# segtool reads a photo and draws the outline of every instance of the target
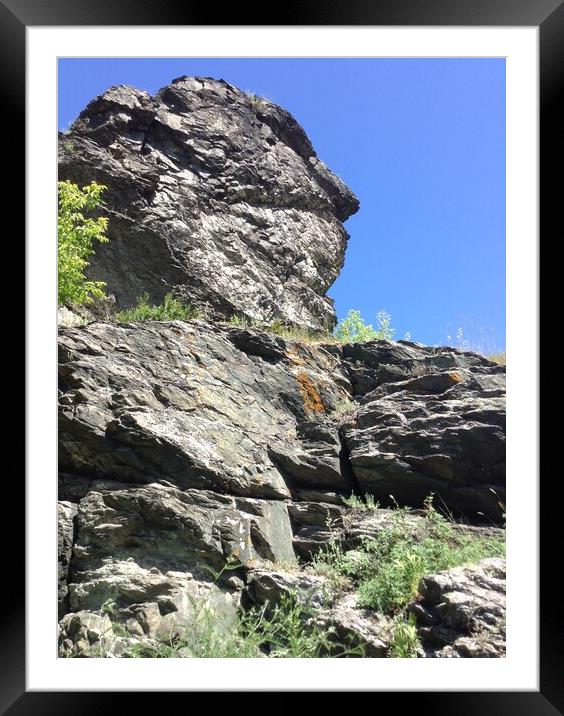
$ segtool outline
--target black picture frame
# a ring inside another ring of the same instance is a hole
[[[540,48],[540,96],[541,228],[545,242],[561,223],[556,220],[556,211],[561,212],[561,173],[562,155],[557,151],[564,121],[558,102],[564,95],[564,0],[382,0],[337,2],[333,0],[315,0],[299,3],[289,1],[276,7],[276,23],[260,18],[252,4],[247,7],[236,4],[221,9],[222,25],[262,25],[501,26],[534,26],[539,28]],[[172,0],[0,0],[0,93],[5,138],[17,148],[16,161],[10,167],[24,166],[21,147],[25,146],[25,32],[27,26],[180,25],[218,25],[207,20],[217,19],[217,8]],[[395,709],[412,706],[419,713],[458,715],[503,715],[550,716],[564,713],[564,621],[554,577],[552,546],[560,542],[552,532],[559,523],[558,501],[546,496],[549,490],[541,490],[540,613],[540,690],[536,692],[399,692],[378,694],[378,707],[383,708],[382,699],[392,696]],[[12,532],[4,536],[4,572],[10,576],[3,593],[8,602],[1,613],[0,666],[0,711],[14,716],[25,714],[96,714],[128,707],[132,693],[76,692],[26,692],[25,664],[24,536],[22,528],[18,527],[19,542]],[[14,471],[10,475],[12,496],[5,498],[5,504],[25,504],[23,479],[16,481]],[[23,183],[12,182],[6,201],[15,217],[14,207],[23,202]],[[146,707],[154,695],[146,692],[143,696]]]

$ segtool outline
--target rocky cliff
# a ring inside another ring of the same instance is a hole
[[[303,129],[287,111],[269,101],[244,92],[224,82],[205,78],[181,77],[154,95],[126,86],[115,86],[91,102],[59,143],[59,177],[82,184],[95,180],[109,187],[104,199],[110,216],[109,243],[98,250],[90,265],[91,277],[105,281],[120,307],[131,306],[146,291],[158,303],[171,288],[212,317],[228,317],[237,314],[264,321],[278,320],[314,328],[333,328],[335,317],[331,300],[325,294],[341,270],[348,236],[341,223],[358,209],[358,202],[350,190],[318,158]]]
[[[316,627],[332,636],[324,655],[340,655],[335,644],[346,644],[351,656],[393,656],[397,647],[397,609],[368,607],[361,582],[375,574],[366,562],[374,547],[397,532],[422,545],[447,532],[421,505],[429,495],[458,523],[449,527],[447,543],[501,540],[502,505],[505,500],[505,369],[473,353],[406,342],[374,341],[366,344],[306,343],[212,319],[237,313],[264,320],[276,317],[307,327],[331,326],[335,316],[325,293],[341,267],[347,236],[340,222],[358,207],[350,191],[317,159],[304,132],[285,110],[217,81],[182,77],[153,97],[132,88],[113,88],[89,104],[60,145],[60,176],[84,183],[95,179],[109,185],[110,242],[99,250],[91,266],[92,277],[105,280],[121,306],[147,291],[156,299],[173,286],[191,303],[207,307],[206,320],[133,323],[95,321],[59,330],[59,583],[60,655],[65,656],[120,656],[141,648],[176,643],[174,656],[195,655],[177,637],[198,622],[202,605],[213,614],[214,625],[227,631],[243,610],[272,608],[288,595],[314,609]],[[504,650],[504,560],[487,559],[474,566],[426,575],[416,599],[404,609],[417,620],[420,656],[500,656]],[[396,523],[397,504],[414,508]],[[327,554],[342,560],[328,568]]]

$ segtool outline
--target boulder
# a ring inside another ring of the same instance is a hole
[[[428,657],[443,658],[489,658],[505,656],[506,574],[505,559],[490,558],[473,565],[460,567],[424,577],[419,587],[420,598],[409,605],[408,609],[415,614],[419,625],[418,631]]]
[[[98,247],[87,272],[92,279],[105,281],[119,308],[132,306],[144,292],[156,303],[170,290],[214,318],[237,315],[264,321],[279,320],[316,329],[334,327],[335,317],[332,300],[325,295],[342,268],[348,235],[341,223],[358,209],[358,199],[319,159],[303,129],[287,111],[268,100],[248,94],[222,80],[198,77],[180,77],[154,95],[125,85],[113,87],[91,101],[59,142],[59,177],[84,185],[94,180],[109,187],[103,197],[109,219],[109,243]]]

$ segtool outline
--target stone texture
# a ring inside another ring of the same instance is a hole
[[[505,369],[475,354],[446,347],[431,348],[407,341],[314,345],[218,321],[234,314],[261,322],[281,321],[317,330],[333,328],[336,314],[326,292],[341,270],[348,236],[342,224],[359,206],[351,192],[317,157],[301,126],[282,108],[216,80],[183,77],[152,96],[128,86],[114,87],[91,102],[59,143],[59,178],[86,184],[94,180],[105,184],[110,241],[92,255],[89,277],[107,282],[109,298],[84,308],[65,306],[59,310],[59,655],[118,658],[131,646],[171,641],[191,627],[201,608],[213,610],[217,627],[233,628],[238,609],[276,604],[287,593],[314,609],[314,620],[355,656],[387,657],[394,626],[389,618],[358,606],[352,582],[339,585],[298,565],[297,557],[308,560],[334,540],[347,551],[391,525],[389,510],[349,509],[346,498],[373,495],[385,508],[391,500],[419,508],[431,490],[442,505],[473,523],[501,521],[505,490]],[[488,559],[480,564],[423,578],[420,600],[411,604],[428,657],[497,656],[504,654],[504,562]],[[145,293],[157,303],[169,290],[204,311],[205,320],[116,324],[115,313]],[[403,523],[416,539],[426,536],[422,515],[412,512]],[[465,526],[461,529],[495,534],[495,528]]]
[[[386,510],[350,510],[343,502],[351,493],[393,493],[401,503],[420,503],[432,488],[454,510],[468,505],[468,495],[479,495],[479,508],[503,496],[503,485],[483,476],[495,463],[481,446],[491,446],[491,455],[498,456],[503,439],[503,371],[472,355],[445,350],[442,360],[459,363],[456,369],[433,365],[420,369],[434,357],[424,348],[376,344],[374,350],[388,350],[386,361],[396,360],[409,377],[396,382],[390,368],[376,380],[382,383],[365,395],[359,395],[359,365],[350,346],[305,345],[258,331],[199,321],[126,324],[91,322],[80,327],[60,328],[59,421],[61,567],[60,572],[60,612],[97,612],[110,600],[131,637],[155,639],[189,621],[193,602],[213,592],[233,616],[242,591],[245,603],[261,602],[257,594],[281,588],[272,575],[277,570],[296,569],[296,556],[308,560],[335,538],[348,550],[388,526],[392,515]],[[387,641],[376,634],[381,627],[348,606],[339,618],[332,616],[335,633],[357,623],[360,642],[376,655]],[[453,473],[449,480],[430,471],[437,453]],[[298,571],[290,580],[305,596],[311,591]],[[424,520],[412,513],[405,524],[418,535]],[[382,471],[381,449],[385,445],[393,470]],[[355,396],[357,408],[343,417],[340,407]],[[69,517],[76,508],[76,532]],[[72,653],[78,638],[62,651]],[[271,576],[257,578],[259,567]],[[407,349],[412,363],[403,363]]]
[[[344,437],[350,452],[351,466],[362,491],[373,495],[384,504],[389,504],[391,495],[401,504],[420,506],[426,495],[433,492],[454,512],[472,521],[484,517],[501,522],[505,497],[505,371],[488,365],[426,374],[398,382],[383,384],[362,397],[357,415],[344,427]]]
[[[279,604],[283,597],[296,597],[303,605],[314,608],[322,607],[330,602],[331,596],[325,578],[320,576],[301,572],[289,572],[258,569],[250,572],[242,597],[242,602],[247,607],[260,607],[266,605],[273,607]]]
[[[321,347],[292,345],[280,341],[280,357],[257,355],[258,347],[241,349],[239,331],[198,321],[126,325],[94,323],[81,328],[63,329],[60,336],[60,416],[59,420],[60,468],[66,473],[106,477],[130,483],[149,483],[162,478],[183,489],[193,488],[246,496],[281,499],[290,497],[290,485],[301,476],[287,464],[273,457],[286,452],[309,456],[308,474],[316,474],[316,465],[330,474],[332,483],[339,485],[337,448],[330,430],[326,450],[315,451],[321,440],[313,444],[302,438],[302,423],[324,418],[346,394],[347,381],[337,360]],[[314,405],[309,394],[315,394],[317,401]],[[265,346],[271,345],[270,337],[265,337]],[[339,486],[348,489],[344,479]]]
[[[84,185],[93,180],[107,185],[105,202],[110,219],[108,244],[98,247],[89,270],[90,277],[107,282],[107,291],[115,296],[119,308],[132,305],[146,291],[158,303],[166,292],[174,289],[186,300],[216,317],[237,314],[268,322],[277,319],[314,328],[334,326],[335,318],[332,302],[325,294],[342,267],[348,236],[341,223],[359,208],[357,199],[317,156],[302,128],[288,112],[268,100],[251,96],[221,80],[182,76],[153,96],[132,87],[117,85],[91,101],[59,143],[59,177]]]
[[[419,634],[428,657],[458,658],[463,657],[488,658],[505,656],[505,621],[506,607],[505,586],[506,582],[505,559],[490,558],[473,565],[453,569],[424,577],[419,588],[421,598],[408,607],[416,615],[419,625]]]
[[[309,560],[321,550],[326,547],[328,543],[336,539],[343,520],[344,508],[330,503],[314,502],[297,502],[289,506],[289,512],[293,528],[294,535],[293,544],[295,552],[304,560]]]
[[[70,606],[72,610],[97,609],[109,598],[121,607],[142,602],[172,603],[197,579],[211,581],[229,561],[243,567],[263,563],[295,565],[289,517],[285,503],[231,497],[199,490],[180,490],[172,486],[161,484],[139,486],[103,481],[94,481],[89,492],[80,502],[78,513],[78,537],[74,550],[73,575],[70,587]]]
[[[77,506],[72,503],[64,501],[60,501],[57,506],[58,528],[58,606],[59,618],[67,611],[68,605],[68,571],[73,549],[75,528],[74,521],[77,511]]]
[[[366,658],[386,658],[389,653],[390,646],[393,636],[393,623],[391,619],[374,611],[360,608],[357,603],[357,594],[347,594],[338,600],[330,609],[321,611],[316,619],[317,623],[324,628],[329,628],[333,630],[337,653],[331,655],[336,656],[345,648],[347,656],[362,656]]]

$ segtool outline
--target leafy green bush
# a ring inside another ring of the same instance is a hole
[[[482,537],[462,531],[457,526],[440,515],[432,506],[432,497],[426,501],[426,513],[425,522],[420,535],[415,535],[406,522],[408,513],[404,508],[394,512],[392,523],[378,532],[375,537],[365,539],[359,549],[345,552],[338,543],[330,545],[313,559],[312,568],[330,578],[335,585],[339,583],[339,575],[345,576],[358,585],[359,605],[389,614],[398,613],[417,593],[419,582],[424,575],[479,561],[488,557],[500,557],[505,555],[505,543],[502,537]]]
[[[101,198],[106,187],[94,182],[82,188],[69,181],[60,181],[58,185],[58,301],[59,305],[66,303],[84,304],[105,296],[103,289],[106,284],[102,281],[91,281],[86,279],[84,272],[88,265],[87,257],[94,253],[93,242],[107,243],[108,239],[105,235],[109,219],[100,216],[93,218],[86,215],[95,211],[101,204]]]
[[[339,322],[334,332],[334,336],[341,342],[347,343],[352,342],[364,342],[372,340],[392,340],[396,331],[391,327],[391,316],[384,310],[379,311],[376,317],[377,321],[377,327],[376,329],[370,324],[365,323],[359,311],[350,309],[346,317]]]
[[[397,612],[416,596],[419,583],[424,575],[448,569],[465,564],[475,563],[487,557],[502,556],[506,553],[503,539],[478,537],[461,531],[431,508],[426,519],[428,534],[424,539],[416,541],[402,525],[400,520],[392,529],[383,531],[365,543],[364,550],[373,557],[372,567],[363,576],[359,589],[359,604],[387,613]]]
[[[420,641],[418,636],[415,615],[411,614],[405,619],[402,614],[395,618],[394,630],[390,648],[389,656],[393,658],[417,658],[421,649]]]
[[[157,305],[153,305],[149,304],[149,295],[146,293],[139,298],[136,306],[132,308],[123,310],[117,314],[116,319],[120,322],[155,321],[188,320],[200,317],[200,312],[193,307],[185,304],[178,300],[170,293],[166,294],[161,304]]]

